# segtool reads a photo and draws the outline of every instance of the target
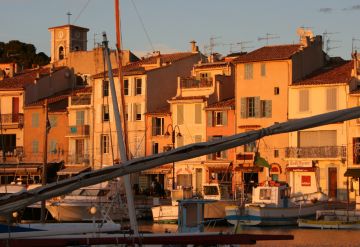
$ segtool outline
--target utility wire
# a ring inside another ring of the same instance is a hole
[[[133,6],[138,17],[143,29],[148,40],[148,42],[149,42],[153,52],[155,52],[155,50],[149,35],[147,31],[143,21],[139,13],[135,4],[134,0],[131,0]]]
[[[74,21],[73,24],[77,23],[76,22],[79,18],[83,12],[87,7],[89,4],[91,0],[87,0],[87,1],[77,16]]]

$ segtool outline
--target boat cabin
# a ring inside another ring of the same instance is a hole
[[[210,184],[204,184],[203,187],[203,197],[204,199],[217,200],[225,200],[230,198],[230,196],[229,189],[232,187],[230,187],[226,184],[212,183],[208,183]]]
[[[288,207],[290,194],[290,187],[285,183],[278,182],[272,181],[267,181],[263,183],[262,183],[258,186],[253,188],[252,200],[252,204],[266,204],[267,206],[278,207]]]

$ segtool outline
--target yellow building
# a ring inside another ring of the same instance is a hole
[[[346,121],[337,123],[289,133],[289,146],[285,150],[285,156],[288,163],[287,170],[289,178],[289,182],[293,193],[298,194],[315,192],[319,189],[330,197],[336,199],[345,200],[347,197],[345,171],[351,162],[347,156],[347,136],[349,135]],[[353,66],[352,61],[333,60],[328,61],[326,65],[303,80],[298,81],[292,84],[289,89],[289,119],[295,119],[302,118],[347,108],[348,106],[347,100],[349,89],[349,84],[352,79],[351,74]]]
[[[322,49],[322,43],[321,36],[314,37],[311,32],[307,30],[299,29],[300,43],[296,44],[267,46],[261,48],[253,51],[234,60],[236,66],[235,73],[235,78],[236,84],[235,88],[236,110],[237,115],[236,120],[236,132],[241,133],[270,126],[278,122],[284,122],[288,120],[288,103],[289,97],[288,88],[291,84],[323,66],[324,56]],[[237,159],[235,164],[237,168],[243,170],[243,179],[246,184],[251,184],[264,181],[269,175],[274,180],[286,181],[285,167],[287,163],[285,159],[285,149],[288,145],[288,135],[286,134],[265,137],[258,141],[237,148]],[[254,154],[257,149],[261,157],[265,158],[271,166],[271,169],[254,166]]]

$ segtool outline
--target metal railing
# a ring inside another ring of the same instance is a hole
[[[344,159],[346,159],[346,146],[324,146],[320,147],[287,147],[285,150],[285,157],[288,158],[336,158],[340,157]]]
[[[212,79],[203,78],[201,79],[197,79],[193,77],[187,77],[185,78],[181,78],[181,87],[184,88],[197,88],[210,87],[214,84],[213,83]]]
[[[19,113],[15,114],[1,114],[1,122],[0,120],[1,126],[5,127],[4,126],[8,127],[12,126],[15,128],[22,128],[23,126],[24,121],[24,117],[22,113]]]
[[[90,164],[90,158],[91,160],[90,154],[69,154],[67,158],[67,163],[78,164]]]

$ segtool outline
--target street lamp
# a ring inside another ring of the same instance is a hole
[[[165,136],[170,136],[169,128],[171,131],[172,149],[175,149],[175,137],[182,137],[182,135],[180,131],[180,129],[178,125],[172,126],[174,125],[170,124],[167,127],[167,132],[166,130]],[[172,168],[173,172],[172,189],[175,190],[175,162],[173,162],[173,166]],[[177,134],[176,132],[177,129]]]

